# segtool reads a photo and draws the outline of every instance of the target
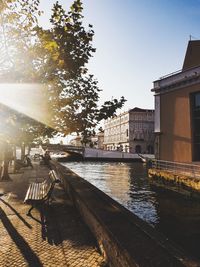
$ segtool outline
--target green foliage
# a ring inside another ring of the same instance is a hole
[[[0,67],[0,81],[4,83],[41,83],[41,70],[42,66],[41,62],[43,59],[39,53],[38,46],[39,39],[37,33],[37,18],[41,13],[38,8],[39,4],[39,0],[14,0],[12,1],[4,1],[5,5],[3,5],[0,16],[0,37],[1,45],[0,50],[1,54]],[[40,122],[32,119],[24,114],[20,114],[19,112],[9,109],[9,107],[3,107],[4,111],[3,114],[7,119],[1,121],[1,137],[8,141],[18,144],[22,142],[30,143],[34,140],[41,136],[51,136],[53,130]],[[13,123],[9,125],[10,118],[14,118]],[[6,132],[7,128],[11,130]],[[44,95],[44,92],[40,93]]]
[[[46,30],[38,26],[37,17],[43,14],[39,9],[39,0],[14,0],[12,1],[3,1],[4,5],[1,6],[0,25],[0,40],[2,44],[0,51],[2,56],[0,62],[0,81],[4,82],[31,83],[38,83],[43,84],[46,90],[45,95],[50,110],[52,114],[52,120],[50,124],[55,130],[65,134],[73,133],[82,134],[85,140],[93,133],[95,128],[102,119],[107,119],[115,114],[117,109],[122,107],[125,101],[123,97],[119,100],[115,99],[110,101],[106,101],[103,105],[99,107],[99,93],[98,82],[89,72],[87,68],[87,64],[96,50],[92,44],[94,33],[92,25],[90,23],[87,30],[83,25],[82,4],[81,0],[75,0],[67,13],[58,2],[54,3],[50,20],[52,27]],[[16,121],[20,126],[20,135],[21,140],[32,140],[36,139],[40,136],[50,136],[55,132],[51,128],[24,116],[18,114]]]
[[[62,108],[59,117],[59,123],[60,131],[67,134],[72,132],[76,132],[78,134],[82,133],[83,139],[91,136],[91,134],[95,134],[95,129],[98,124],[101,120],[106,119],[116,114],[117,109],[122,107],[126,100],[122,97],[119,102],[117,99],[110,101],[106,101],[100,108],[98,105],[100,88],[99,90],[98,86],[98,82],[94,79],[93,75],[81,75],[77,79],[69,80],[66,88],[62,91],[60,105]]]
[[[75,132],[82,135],[84,140],[94,133],[95,126],[103,119],[107,119],[115,114],[117,109],[122,107],[125,102],[123,96],[119,101],[116,99],[105,102],[100,108],[98,105],[100,89],[98,87],[98,82],[89,72],[87,68],[87,64],[92,56],[96,49],[92,46],[92,42],[94,34],[93,28],[90,23],[87,31],[83,26],[82,3],[80,0],[75,0],[70,10],[67,14],[58,2],[54,5],[51,19],[52,27],[48,32],[49,36],[47,38],[47,32],[45,32],[45,38],[42,39],[46,49],[50,51],[51,56],[48,63],[52,66],[54,66],[52,71],[49,76],[54,77],[55,84],[53,90],[54,97],[52,97],[59,105],[59,117],[55,113],[56,122],[55,126],[57,130],[65,134],[67,134]]]
[[[38,9],[39,0],[25,0],[27,1],[19,0],[11,1],[2,1],[7,4],[4,7],[3,12],[0,13],[0,41],[2,45],[1,48],[0,75],[1,82],[15,82],[34,81],[34,74],[36,69],[34,65],[34,48],[33,44],[35,43],[36,33],[35,28],[37,24],[37,17],[40,13]]]

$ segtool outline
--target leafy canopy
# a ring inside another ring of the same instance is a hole
[[[94,33],[93,27],[90,23],[87,30],[83,25],[83,6],[81,0],[75,0],[67,13],[57,0],[52,9],[52,14],[50,20],[51,26],[48,30],[38,25],[38,16],[44,15],[39,8],[39,0],[11,0],[2,2],[0,20],[1,20],[0,39],[2,44],[0,51],[2,55],[0,67],[0,81],[4,82],[27,83],[39,83],[43,85],[46,99],[51,113],[51,127],[35,123],[30,118],[24,117],[21,124],[22,138],[26,139],[24,133],[33,140],[39,136],[50,136],[58,131],[64,134],[69,134],[74,132],[82,135],[85,140],[92,134],[100,121],[116,114],[117,109],[121,108],[124,104],[126,100],[122,96],[120,100],[115,99],[107,101],[101,106],[99,104],[99,94],[100,90],[97,81],[87,68],[87,64],[96,50],[92,44]],[[53,127],[56,131],[51,131]]]

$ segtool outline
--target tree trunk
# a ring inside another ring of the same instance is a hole
[[[29,143],[28,146],[27,154],[30,155],[31,147],[31,145]]]
[[[3,162],[2,166],[1,171],[0,181],[11,181],[11,179],[8,172],[9,163],[8,150],[8,145],[9,144],[5,143],[4,148]]]
[[[21,147],[21,160],[24,160],[25,154],[25,143],[22,142]]]
[[[16,147],[14,144],[13,149],[13,171],[15,174],[16,170]]]

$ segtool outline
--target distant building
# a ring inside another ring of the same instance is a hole
[[[156,139],[155,138],[156,158],[169,161],[185,162],[200,161],[200,40],[196,41],[189,41],[182,70],[171,74],[154,81],[154,87],[152,90],[155,94],[155,129]]]
[[[120,150],[125,152],[138,153],[154,153],[154,110],[145,109],[137,108],[137,107],[130,110],[110,119],[106,120],[104,126],[104,145],[105,149],[112,150]]]
[[[98,133],[97,133],[96,137],[97,135],[97,148],[100,149],[104,149],[104,132],[100,132]]]
[[[78,146],[82,146],[81,139],[81,137],[79,136],[77,136],[70,141],[70,145]]]
[[[102,132],[100,132],[95,135],[96,136],[91,136],[89,141],[86,145],[86,147],[91,147],[99,149],[103,149],[104,147],[104,143],[103,145],[104,139],[104,133]],[[77,136],[69,142],[71,143],[69,144],[76,146],[83,146],[84,144],[82,142],[82,138],[81,136]]]

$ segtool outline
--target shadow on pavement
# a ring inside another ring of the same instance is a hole
[[[25,225],[30,229],[32,229],[32,227],[19,213],[7,202],[1,198],[0,199],[1,203],[2,202],[11,209],[14,213],[24,224]]]
[[[8,218],[6,214],[0,206],[0,220],[1,220],[3,225],[7,231],[9,235],[20,251],[24,258],[27,262],[29,267],[41,267],[43,266],[39,259],[32,249],[30,247],[28,244],[21,235],[20,235],[11,222]]]
[[[90,231],[82,220],[76,209],[70,205],[66,205],[58,204],[54,203],[53,205],[44,205],[36,208],[40,214],[40,221],[38,218],[31,214],[30,217],[31,218],[41,225],[41,235],[42,239],[47,241],[51,245],[57,246],[65,240],[71,240],[75,246],[81,246],[84,244],[86,246],[93,246],[96,242]]]
[[[91,233],[89,229],[82,220],[76,209],[68,203],[63,204],[54,202],[53,204],[49,205],[45,205],[36,207],[40,214],[40,220],[32,214],[29,216],[34,220],[41,225],[41,235],[42,239],[46,241],[51,245],[57,246],[65,240],[71,240],[74,245],[78,247],[83,245],[87,247],[96,245],[96,241]]]

